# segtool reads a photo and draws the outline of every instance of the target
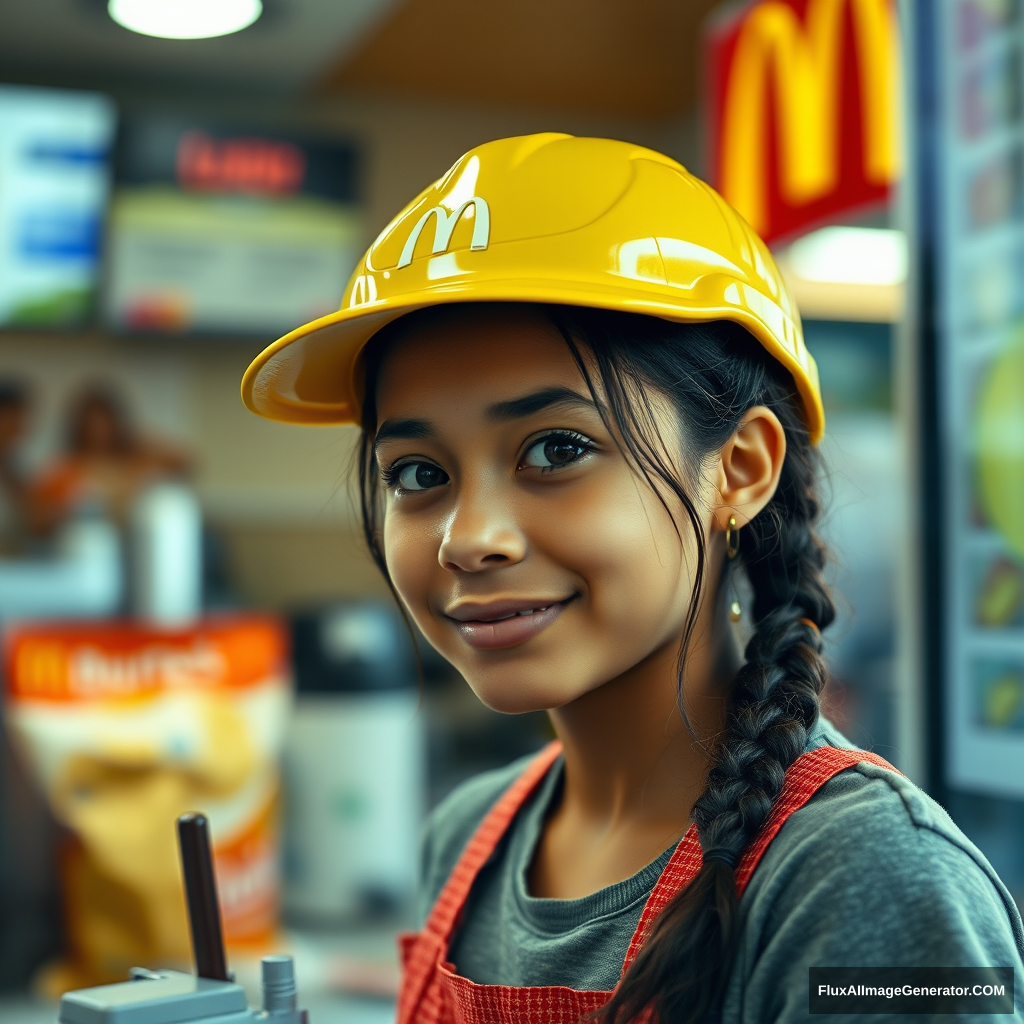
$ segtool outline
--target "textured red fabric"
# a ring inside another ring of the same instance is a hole
[[[400,938],[403,978],[398,1004],[397,1024],[574,1024],[609,1001],[612,991],[580,991],[560,986],[520,987],[478,984],[458,975],[454,965],[447,961],[449,944],[474,880],[521,807],[542,780],[562,749],[557,742],[545,747],[493,807],[474,834],[438,898],[422,932]],[[787,771],[783,789],[760,833],[745,851],[736,870],[737,891],[741,896],[764,852],[790,814],[802,807],[824,783],[843,770],[865,762],[897,772],[882,757],[861,751],[824,747],[803,754]],[[691,825],[677,846],[648,899],[626,955],[622,973],[634,962],[659,913],[697,874],[703,861],[695,826]]]

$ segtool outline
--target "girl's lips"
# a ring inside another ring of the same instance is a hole
[[[523,643],[540,633],[555,621],[572,599],[568,599],[526,612],[513,613],[508,616],[486,620],[480,619],[460,620],[448,617],[463,639],[471,646],[478,649],[495,649],[511,647]]]

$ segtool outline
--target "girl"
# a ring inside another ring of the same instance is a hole
[[[289,422],[360,423],[362,510],[368,544],[403,608],[488,706],[507,713],[547,709],[559,740],[534,758],[464,784],[435,811],[425,831],[422,932],[405,939],[399,1022],[572,1023],[597,1012],[604,1021],[792,1021],[808,1015],[809,967],[1013,967],[1021,980],[1022,929],[1015,904],[985,860],[938,806],[878,757],[853,748],[818,712],[826,673],[820,636],[835,614],[821,574],[826,556],[815,530],[817,454],[823,421],[816,371],[782,281],[765,246],[712,190],[657,152],[610,141],[544,135],[492,142],[468,154],[384,229],[352,279],[340,312],[299,329],[264,352],[247,372],[242,396],[253,411]]]

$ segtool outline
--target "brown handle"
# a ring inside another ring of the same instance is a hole
[[[223,981],[229,981],[223,942],[220,913],[211,852],[208,820],[202,813],[187,813],[178,818],[177,823],[186,897],[189,915],[196,972],[199,977]]]

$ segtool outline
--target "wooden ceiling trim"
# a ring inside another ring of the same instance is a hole
[[[520,0],[510,3],[494,0],[404,0],[357,49],[328,72],[321,86],[326,93],[361,90],[575,111],[658,120],[674,117],[694,107],[698,93],[701,23],[718,0]]]

